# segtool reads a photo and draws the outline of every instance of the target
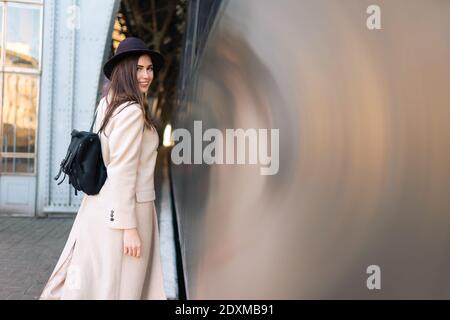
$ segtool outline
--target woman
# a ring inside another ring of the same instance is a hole
[[[160,54],[147,48],[142,40],[135,38],[127,38],[120,43],[115,55],[104,65],[103,70],[107,78],[111,80],[107,92],[98,105],[94,128],[99,132],[103,156],[108,177],[99,193],[93,196],[85,195],[82,201],[67,242],[52,274],[41,295],[40,299],[166,299],[164,290],[159,248],[159,236],[156,212],[154,204],[155,197],[153,177],[159,138],[147,110],[146,94],[155,74],[163,67],[164,59]]]

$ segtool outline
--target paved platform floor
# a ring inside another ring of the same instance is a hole
[[[0,299],[36,299],[38,298],[60,255],[66,241],[74,219],[68,218],[56,218],[46,219],[11,217],[0,217]]]

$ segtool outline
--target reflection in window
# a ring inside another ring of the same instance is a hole
[[[15,3],[7,3],[6,36],[6,66],[37,69],[39,66],[40,42],[40,8],[33,6]]]
[[[36,76],[32,75],[9,73],[4,73],[4,95],[2,116],[3,118],[3,135],[2,152],[19,152],[34,153],[35,149],[36,115],[38,80]]]
[[[5,173],[34,173],[34,158],[1,158],[1,161],[0,172]]]
[[[195,54],[197,60],[203,50],[206,43],[206,40],[210,32],[222,0],[200,0],[199,7],[197,14],[197,31],[196,29],[197,37],[196,50]]]

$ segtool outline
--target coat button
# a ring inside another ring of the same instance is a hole
[[[111,218],[110,221],[114,221],[114,218]]]

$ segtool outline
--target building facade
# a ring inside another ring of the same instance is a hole
[[[100,0],[96,1],[80,0],[21,0],[19,1],[0,1],[0,120],[0,214],[5,215],[32,216],[44,216],[55,213],[76,213],[83,196],[82,192],[75,196],[74,190],[66,181],[59,186],[53,178],[59,170],[60,161],[64,158],[70,139],[70,133],[73,128],[80,130],[88,130],[92,119],[94,110],[100,96],[103,79],[101,68],[111,51],[111,38],[115,17],[120,1],[116,0]]]

